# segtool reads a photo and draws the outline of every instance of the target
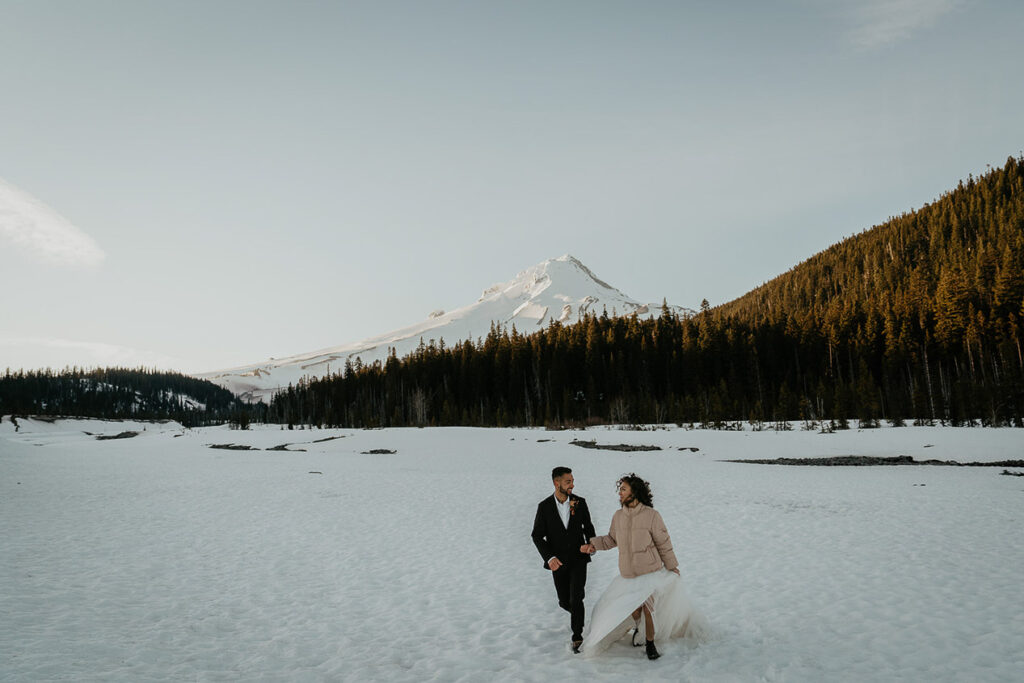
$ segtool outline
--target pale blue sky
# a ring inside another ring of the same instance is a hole
[[[738,296],[833,243],[934,199],[960,181],[1023,150],[1024,3],[957,0],[718,2],[221,2],[0,0],[0,178],[59,212],[102,254],[86,247],[80,264],[48,258],[42,237],[0,230],[0,367],[141,362],[197,372],[346,343],[422,320],[433,310],[472,303],[483,289],[543,260],[571,252],[602,278],[634,298],[697,307],[704,296],[714,305]]]

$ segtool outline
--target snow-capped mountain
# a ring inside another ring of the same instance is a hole
[[[358,357],[364,365],[386,359],[391,347],[400,358],[415,350],[421,340],[426,343],[443,340],[448,347],[462,340],[474,340],[487,336],[493,322],[527,335],[540,329],[553,319],[565,324],[575,323],[586,313],[621,315],[655,316],[660,314],[662,304],[638,302],[598,278],[582,263],[569,254],[525,269],[512,280],[486,288],[476,302],[453,311],[435,311],[423,322],[355,343],[200,375],[246,399],[267,400],[278,390],[305,377],[321,377],[342,371],[346,361],[355,362]],[[693,311],[677,306],[668,306],[676,313],[685,314]]]

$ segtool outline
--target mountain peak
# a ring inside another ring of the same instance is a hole
[[[474,341],[487,335],[494,324],[529,334],[554,320],[564,324],[573,324],[589,313],[650,316],[660,313],[660,304],[644,304],[629,297],[600,279],[578,259],[568,253],[520,271],[513,279],[489,286],[474,303],[452,311],[434,310],[424,322],[355,343],[248,366],[200,375],[247,398],[265,400],[278,390],[307,376],[321,377],[342,370],[345,363],[360,360],[364,364],[385,360],[391,348],[400,357],[415,351],[421,340],[427,342],[444,340],[448,345],[465,340]],[[687,309],[672,307],[676,312],[689,313]]]
[[[618,291],[602,280],[597,277],[588,267],[579,260],[568,253],[553,260],[560,262],[565,262],[573,265],[581,270],[599,285],[609,290]]]

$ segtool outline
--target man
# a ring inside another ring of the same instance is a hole
[[[586,502],[583,498],[572,494],[574,483],[571,469],[564,467],[555,467],[552,472],[554,494],[539,503],[533,527],[532,538],[544,562],[544,567],[552,572],[559,606],[569,612],[572,634],[572,652],[578,654],[583,639],[582,634],[584,622],[584,600],[587,565],[591,560],[590,556],[579,551],[596,534]]]

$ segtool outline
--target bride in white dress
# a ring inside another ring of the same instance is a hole
[[[595,606],[581,650],[585,656],[593,656],[605,650],[614,642],[632,632],[634,645],[645,644],[647,657],[652,660],[661,656],[654,642],[679,637],[702,637],[707,631],[707,621],[691,604],[683,587],[670,537],[660,513],[653,509],[649,483],[632,472],[618,481],[618,493],[621,507],[613,516],[608,534],[590,539],[590,544],[581,547],[581,552],[592,553],[619,547],[619,576],[614,578]]]

